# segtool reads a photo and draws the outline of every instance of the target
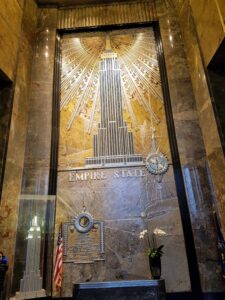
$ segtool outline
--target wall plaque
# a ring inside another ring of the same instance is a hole
[[[95,261],[104,260],[104,223],[98,220],[94,220],[92,216],[88,212],[82,211],[75,219],[70,222],[63,223],[64,250],[63,257],[63,263],[69,263],[71,262],[76,263],[92,263]]]

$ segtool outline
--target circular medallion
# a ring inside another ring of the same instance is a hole
[[[163,154],[159,152],[157,153],[152,153],[147,156],[146,161],[146,166],[149,172],[153,174],[161,174],[165,173],[168,169],[168,162],[164,154]]]
[[[94,220],[93,222],[93,218],[89,213],[83,212],[78,215],[75,220],[75,227],[79,232],[84,233],[88,232],[93,226]]]

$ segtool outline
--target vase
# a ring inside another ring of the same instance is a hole
[[[149,257],[149,265],[151,273],[153,279],[160,279],[161,273],[161,258],[159,257],[153,257],[155,258]]]

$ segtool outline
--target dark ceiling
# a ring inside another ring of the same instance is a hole
[[[82,5],[89,4],[105,3],[104,4],[115,2],[124,2],[124,0],[36,0],[36,2],[40,5],[56,5],[61,7],[66,6]],[[125,2],[131,2],[134,0],[128,0]]]

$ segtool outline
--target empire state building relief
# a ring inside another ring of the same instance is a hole
[[[117,55],[111,48],[109,36],[107,34],[106,41],[106,48],[101,57],[100,68],[99,72],[100,74],[99,78],[100,82],[100,99],[101,121],[98,125],[98,133],[94,137],[94,142],[93,146],[94,150],[94,157],[86,159],[87,165],[106,165],[138,163],[142,162],[142,156],[134,153],[133,137],[132,132],[128,132],[127,126],[123,119],[121,83],[120,70]]]
[[[90,168],[98,168],[124,166],[139,166],[144,165],[147,156],[152,146],[152,131],[157,140],[157,145],[166,155],[170,157],[160,78],[153,29],[140,29],[118,30],[108,32],[80,33],[75,33],[64,37],[62,41],[61,99],[60,106],[60,134],[59,169]]]
[[[146,250],[139,237],[139,233],[145,229],[152,233],[156,227],[165,232],[165,237],[160,236],[158,242],[166,245],[168,258],[163,270],[170,291],[174,291],[180,284],[180,269],[176,268],[178,261],[182,268],[182,278],[187,278],[188,274],[185,249],[173,170],[169,142],[155,37],[153,29],[151,26],[143,28],[133,28],[108,31],[91,31],[63,34],[61,46],[61,57],[62,61],[61,78],[60,126],[57,183],[56,229],[63,222],[65,247],[63,262],[64,275],[63,296],[71,297],[72,293],[71,288],[74,283],[90,281],[106,281],[142,279],[148,279],[150,275],[146,257]],[[89,220],[94,220],[96,225],[87,232],[80,232],[78,219],[85,216],[84,206],[88,213]],[[171,280],[171,269],[175,271]],[[100,250],[100,245],[105,245]]]

